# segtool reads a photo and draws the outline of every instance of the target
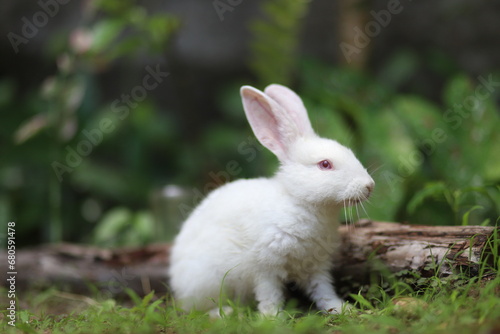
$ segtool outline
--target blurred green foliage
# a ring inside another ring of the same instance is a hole
[[[92,242],[100,246],[140,246],[146,243],[150,243],[154,241],[155,229],[154,219],[150,211],[142,211],[134,213],[129,209],[122,207],[117,207],[108,211],[103,217],[93,233],[94,237]]]
[[[251,22],[250,27],[254,37],[251,46],[252,54],[250,60],[250,66],[259,80],[259,84],[266,85],[270,82],[278,82],[284,85],[288,85],[292,81],[293,69],[297,65],[298,56],[297,47],[299,42],[300,30],[303,18],[307,12],[309,3],[305,1],[273,0],[262,2],[262,9],[265,16],[263,19],[257,19]]]
[[[86,3],[83,7],[83,20],[77,28],[54,36],[48,52],[57,64],[57,72],[42,83],[38,90],[25,92],[22,87],[16,87],[16,78],[6,78],[1,81],[0,107],[3,111],[0,123],[2,138],[0,169],[0,215],[3,221],[16,220],[19,245],[43,241],[80,240],[84,241],[95,240],[99,242],[109,237],[106,228],[96,229],[104,234],[92,238],[93,223],[101,219],[105,222],[114,221],[102,213],[118,203],[132,207],[142,208],[146,205],[153,181],[148,169],[155,169],[150,153],[161,149],[158,143],[171,141],[172,125],[148,98],[138,103],[125,122],[118,118],[111,101],[103,101],[96,89],[96,76],[126,58],[134,59],[145,54],[149,56],[165,51],[169,38],[179,24],[179,20],[169,14],[150,14],[134,1],[100,0]],[[91,140],[85,133],[95,133],[105,119],[109,121],[111,130]],[[140,226],[135,221],[148,221],[142,213],[130,214],[125,218],[129,227]],[[69,164],[70,151],[86,152],[78,156],[74,153]],[[83,146],[84,141],[93,145]]]
[[[245,119],[238,92],[240,84],[252,84],[245,78],[227,84],[217,95],[217,107],[222,117],[219,123],[207,125],[194,144],[179,132],[174,110],[164,110],[148,95],[125,119],[121,120],[111,108],[113,101],[103,100],[97,88],[96,77],[118,61],[164,50],[171,35],[179,24],[179,19],[167,14],[149,14],[134,1],[103,0],[92,2],[80,28],[55,38],[52,51],[58,65],[57,73],[43,82],[38,91],[23,91],[12,77],[0,80],[0,188],[0,219],[4,222],[16,219],[20,243],[67,240],[89,242],[105,246],[138,245],[160,240],[165,236],[158,234],[158,224],[170,223],[153,208],[153,200],[165,184],[183,185],[186,208],[192,208],[214,187],[231,179],[271,175],[278,165],[275,157],[257,143]],[[429,61],[446,83],[437,101],[421,96],[422,85],[408,85],[409,79],[419,71],[422,62],[410,51],[404,50],[374,74],[298,57],[297,43],[302,17],[307,10],[306,1],[290,2],[274,0],[262,3],[265,17],[251,22],[253,37],[250,64],[258,89],[273,82],[288,84],[302,96],[314,127],[321,136],[333,138],[352,148],[376,180],[375,194],[365,207],[371,219],[430,224],[496,224],[500,213],[500,127],[497,86],[486,83],[499,81],[500,77],[489,73],[473,79],[456,70],[440,56],[429,57]],[[75,149],[85,137],[82,130],[98,129],[103,119],[109,119],[114,126],[79,164],[64,174],[62,183],[53,169],[54,161],[65,161],[69,147]]]

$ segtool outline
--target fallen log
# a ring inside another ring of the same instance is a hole
[[[355,286],[369,282],[373,277],[373,273],[388,272],[403,276],[427,278],[435,276],[444,277],[459,273],[472,277],[482,275],[481,279],[490,279],[496,274],[491,270],[481,271],[485,264],[491,268],[495,267],[494,260],[498,259],[499,253],[500,236],[498,227],[472,226],[434,226],[393,223],[362,220],[352,226],[341,226],[342,245],[341,254],[336,264],[338,271],[334,272],[335,279],[342,285]],[[495,239],[497,245],[495,249]]]
[[[479,226],[428,226],[381,222],[363,220],[355,224],[341,227],[340,232],[342,243],[334,274],[338,284],[358,285],[368,283],[374,272],[379,272],[382,265],[386,272],[398,273],[403,271],[414,272],[424,278],[436,275],[444,277],[461,271],[471,276],[480,275],[481,261],[493,261],[494,256],[498,256],[499,249],[492,247],[493,238],[499,239],[499,228]],[[89,293],[97,287],[102,293],[114,296],[123,295],[127,287],[142,296],[153,290],[160,294],[168,292],[167,279],[170,245],[166,244],[155,244],[139,248],[104,249],[91,246],[71,244],[55,244],[20,250],[16,253],[16,285],[17,291],[55,286],[68,291],[84,294]],[[5,276],[8,271],[6,260],[0,265]],[[1,258],[6,259],[5,252],[1,252]],[[2,279],[2,285],[6,285],[6,279]]]

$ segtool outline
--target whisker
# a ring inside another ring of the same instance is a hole
[[[358,203],[356,203],[355,206],[356,210],[357,220],[361,219],[360,218],[358,207]]]
[[[372,205],[372,204],[371,200],[374,195],[373,195],[369,197],[364,200],[367,204]]]
[[[387,165],[388,164],[381,164],[381,165],[374,169],[374,170],[368,172],[371,174],[373,174],[377,172],[378,170]],[[369,170],[370,167],[371,169],[371,166],[367,168]]]
[[[363,210],[367,217],[367,219],[371,219],[370,218],[362,202],[360,204]]]
[[[349,207],[349,202],[347,199],[345,207],[346,220],[348,223],[348,224],[352,223],[350,222]]]
[[[369,171],[370,171],[370,169],[374,167],[375,163],[370,164],[369,167],[368,165],[366,169]],[[379,168],[381,167],[376,167]]]
[[[352,204],[349,199],[349,206],[350,218],[351,224],[354,224],[354,218]]]
[[[353,215],[353,210],[352,206],[353,204],[350,199],[349,201],[349,205],[350,203],[349,209],[350,217],[349,232],[350,234],[355,226],[355,223]]]
[[[350,201],[348,201],[347,211],[348,217],[349,225],[352,225],[353,221],[352,223],[352,214]]]
[[[346,206],[345,200],[343,200],[344,217],[344,218],[348,224],[348,219],[347,215]]]
[[[350,218],[349,212],[350,213],[349,209],[350,211],[349,206],[349,202],[347,199],[346,203],[345,208],[346,219],[349,225],[351,223]]]
[[[354,134],[352,132],[346,139],[346,145],[349,146],[350,146],[350,144],[353,138],[354,138]]]

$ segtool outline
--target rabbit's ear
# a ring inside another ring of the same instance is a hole
[[[250,86],[243,86],[240,91],[246,116],[258,140],[282,161],[287,160],[287,152],[290,144],[299,137],[314,134],[307,117],[307,113],[299,97],[283,86],[275,85],[268,87],[275,96],[277,100]],[[285,101],[290,91],[293,95],[291,97],[293,101]],[[307,121],[305,125],[301,122]]]
[[[294,123],[297,127],[299,131],[302,135],[310,135],[314,134],[306,109],[301,98],[294,92],[290,89],[284,86],[277,84],[272,84],[267,86],[264,92],[267,95],[277,102],[288,114],[292,118]]]

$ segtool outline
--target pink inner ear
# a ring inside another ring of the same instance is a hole
[[[279,125],[273,114],[269,109],[269,105],[260,101],[259,97],[252,97],[249,106],[251,112],[246,115],[256,136],[261,143],[263,145],[275,154],[276,154],[281,161],[285,156],[285,150],[278,129]]]

